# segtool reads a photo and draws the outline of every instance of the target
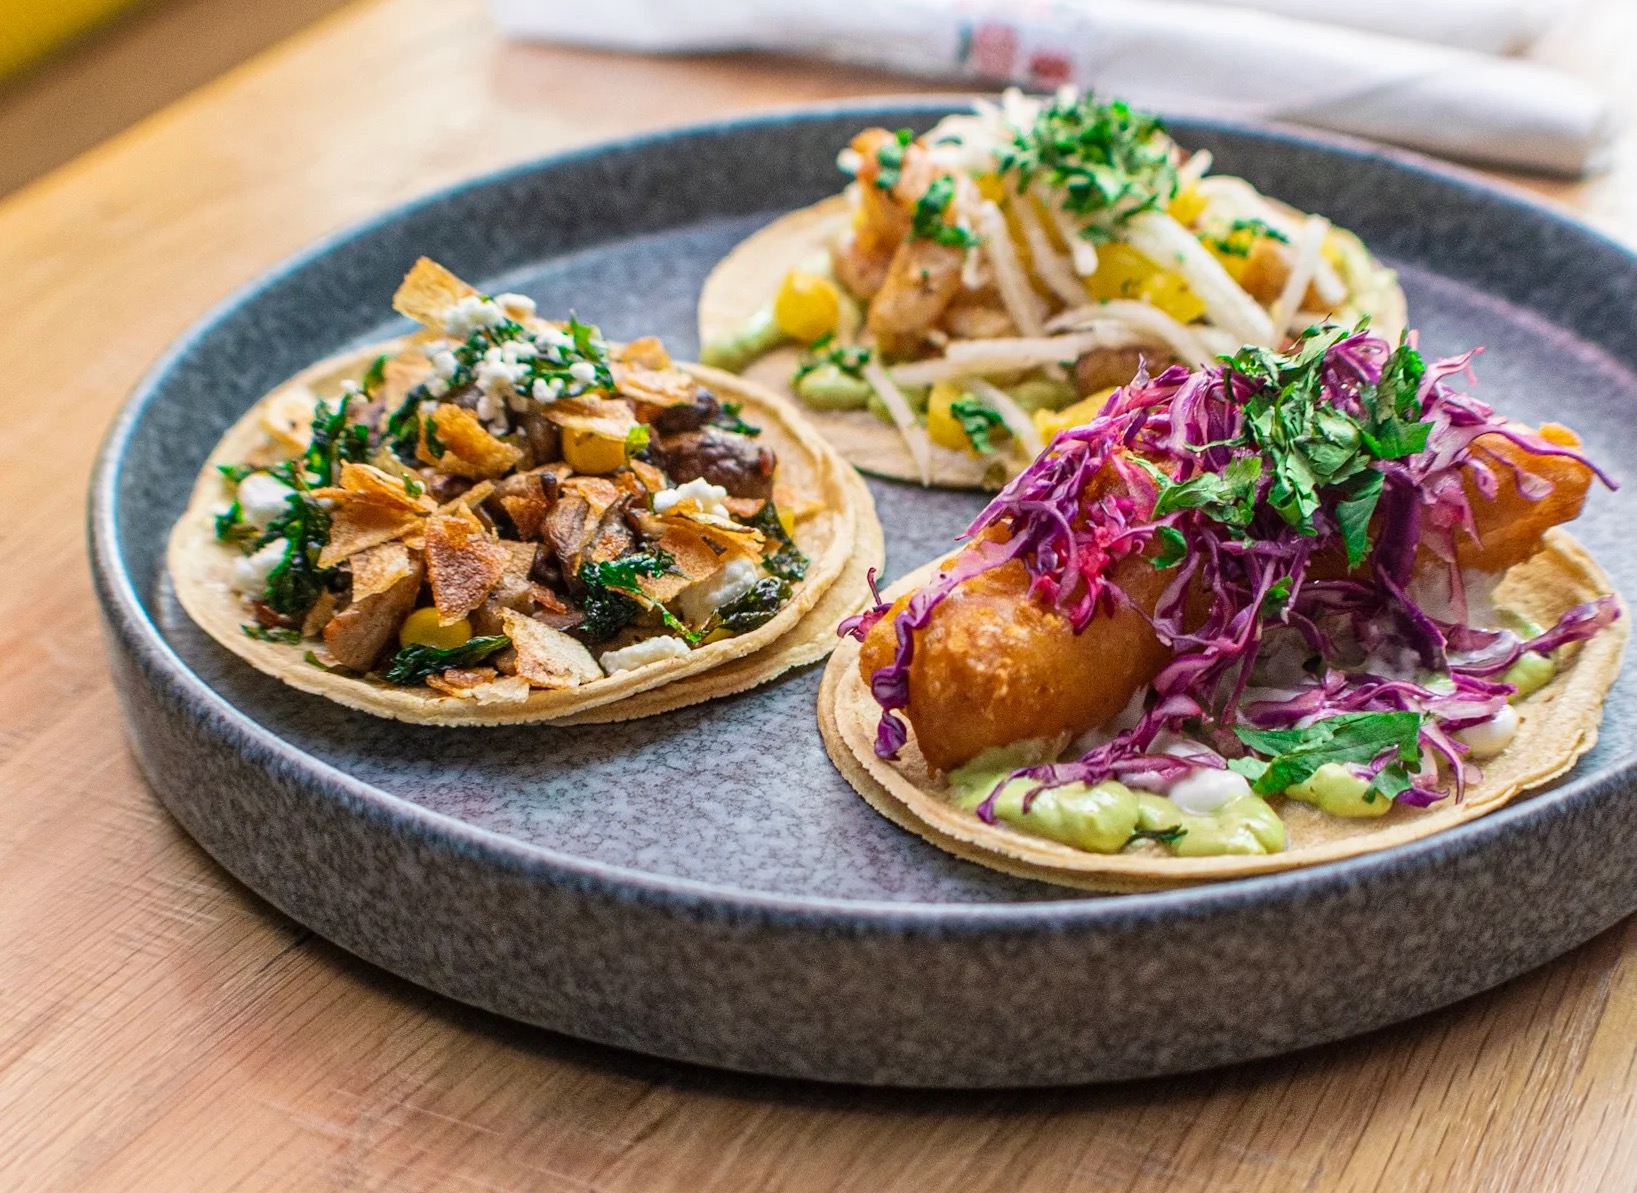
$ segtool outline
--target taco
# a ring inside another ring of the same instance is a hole
[[[835,622],[868,603],[867,573],[883,551],[871,499],[861,481],[786,400],[724,372],[673,362],[656,338],[611,346],[590,325],[544,321],[524,295],[485,296],[425,258],[407,276],[393,303],[424,331],[319,363],[268,394],[227,432],[212,455],[169,542],[168,567],[180,604],[205,631],[257,668],[295,687],[377,715],[432,725],[607,721],[644,716],[745,689],[826,654]]]
[[[1576,517],[1598,472],[1565,427],[1516,425],[1449,383],[1470,357],[1434,362],[1365,332],[1315,328],[1288,354],[1249,348],[1203,371],[1176,367],[1117,391],[1094,420],[1065,432],[975,520],[955,553],[901,580],[873,609],[843,625],[850,639],[830,660],[820,695],[820,721],[835,764],[876,809],[943,848],[986,866],[1064,884],[1119,892],[1262,874],[1375,851],[1481,815],[1565,773],[1596,740],[1604,698],[1620,666],[1628,625],[1608,577],[1561,526]]]
[[[703,359],[797,395],[846,458],[870,473],[946,486],[994,488],[1028,464],[1055,432],[1094,413],[1110,388],[1175,362],[1198,366],[1244,345],[1282,348],[1293,334],[1326,318],[1350,326],[1367,317],[1378,334],[1395,341],[1405,326],[1405,300],[1394,273],[1374,260],[1354,234],[1267,197],[1240,178],[1210,175],[1211,154],[1180,150],[1154,117],[1068,90],[1045,102],[1009,90],[999,106],[978,100],[973,114],[951,115],[919,139],[906,130],[866,129],[839,156],[854,181],[843,194],[777,220],[738,246],[709,277],[698,304]]]

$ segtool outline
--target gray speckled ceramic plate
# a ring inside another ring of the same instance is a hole
[[[589,1039],[739,1069],[837,1080],[959,1086],[1045,1084],[1173,1072],[1259,1056],[1381,1026],[1477,992],[1570,948],[1637,908],[1637,807],[1631,790],[1633,679],[1622,675],[1606,710],[1601,743],[1559,787],[1432,840],[1350,862],[1230,885],[1115,899],[1073,896],[958,862],[878,818],[829,766],[815,724],[816,667],[742,696],[636,724],[583,729],[437,730],[372,720],[282,687],[216,647],[177,610],[160,572],[165,536],[214,440],[259,394],[313,360],[399,329],[380,320],[404,268],[424,252],[477,282],[532,294],[546,311],[574,310],[619,337],[658,331],[681,356],[694,352],[694,296],[713,263],[754,227],[836,189],[835,150],[864,124],[928,126],[945,107],[915,103],[783,115],[627,142],[516,168],[422,200],[319,245],[213,311],[152,371],[110,433],[93,490],[92,547],[111,651],[138,760],[164,802],[208,851],[265,898],[357,954],[449,996]],[[1179,121],[1176,135],[1276,196],[1355,229],[1403,274],[1413,320],[1433,353],[1484,343],[1480,394],[1519,417],[1568,421],[1617,472],[1637,456],[1637,259],[1582,226],[1414,159],[1267,131]],[[945,548],[982,498],[872,481],[895,576]],[[1637,593],[1629,496],[1598,494],[1577,530],[1627,594]]]

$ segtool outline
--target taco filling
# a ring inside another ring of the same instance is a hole
[[[1210,153],[1182,151],[1153,116],[1067,89],[1044,101],[1009,91],[999,105],[978,101],[974,113],[946,117],[924,136],[878,128],[863,130],[839,158],[852,179],[817,252],[784,263],[784,276],[735,280],[770,290],[738,326],[720,328],[711,291],[700,305],[708,341],[701,359],[737,370],[784,344],[804,348],[789,383],[815,411],[870,410],[899,434],[923,483],[954,453],[991,465],[991,478],[1015,474],[1054,434],[1100,409],[1109,389],[1132,380],[1140,361],[1200,366],[1243,345],[1283,348],[1294,333],[1328,317],[1350,324],[1367,315],[1391,339],[1403,329],[1402,296],[1391,273],[1374,262],[1353,234],[1263,196],[1241,178],[1209,175]],[[777,224],[758,235],[794,256],[798,234]],[[738,276],[749,266],[730,258],[722,270]]]
[[[1557,712],[1591,720],[1530,749],[1565,751],[1513,786],[1562,772],[1595,736],[1596,719],[1625,635],[1619,600],[1558,527],[1578,515],[1594,479],[1609,483],[1563,426],[1513,424],[1451,384],[1473,355],[1429,363],[1408,343],[1397,347],[1365,330],[1313,328],[1286,354],[1252,346],[1199,371],[1178,366],[1115,391],[1094,418],[1064,432],[972,522],[966,545],[899,596],[842,625],[861,645],[832,663],[840,688],[874,709],[874,742],[849,740],[860,760],[911,804],[938,809],[943,829],[985,847],[983,827],[1056,843],[1076,853],[1185,857],[1280,853],[1296,806],[1307,823],[1357,821],[1457,805],[1477,791],[1487,800],[1486,770],[1502,759],[1552,694],[1541,695],[1598,635],[1612,647]]]
[[[224,495],[213,521],[216,544],[238,554],[230,570],[246,637],[304,652],[307,665],[335,675],[485,706],[524,702],[539,691],[569,692],[667,665],[764,629],[785,612],[808,577],[810,561],[797,542],[797,521],[825,512],[821,495],[788,488],[777,456],[737,403],[720,400],[651,338],[615,347],[588,324],[544,321],[523,295],[484,296],[424,258],[403,282],[394,306],[426,329],[342,380],[331,401],[303,388],[269,400],[257,411],[263,435],[245,457],[217,463]],[[173,572],[188,572],[193,562],[173,549]]]

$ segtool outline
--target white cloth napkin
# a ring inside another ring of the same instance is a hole
[[[1605,100],[1579,80],[1537,64],[1255,10],[1222,0],[693,0],[490,0],[497,23],[510,36],[652,52],[754,49],[823,56],[926,76],[1047,87],[1070,81],[1158,110],[1206,110],[1240,118],[1303,123],[1484,164],[1577,176],[1604,163],[1614,128]],[[1505,12],[1523,13],[1503,42],[1515,41],[1537,7],[1525,0],[1418,0],[1431,28],[1452,29],[1460,12],[1470,22]],[[1342,6],[1323,0],[1240,0],[1267,8],[1329,12]],[[1406,13],[1412,0],[1355,1],[1385,24],[1393,9]]]

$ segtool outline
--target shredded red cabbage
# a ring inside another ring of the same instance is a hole
[[[1477,534],[1462,476],[1484,495],[1495,494],[1500,457],[1472,449],[1478,436],[1500,434],[1531,455],[1570,456],[1613,489],[1615,483],[1581,454],[1499,419],[1490,407],[1448,383],[1469,370],[1473,353],[1425,365],[1411,343],[1396,347],[1365,330],[1313,329],[1288,356],[1248,350],[1197,372],[1178,365],[1117,391],[1094,421],[1066,430],[974,520],[961,537],[976,541],[911,598],[897,622],[894,660],[871,676],[871,692],[882,709],[875,750],[890,759],[903,747],[915,634],[956,585],[1015,559],[1028,568],[1031,596],[1059,610],[1077,634],[1118,603],[1136,606],[1109,576],[1113,565],[1131,556],[1165,557],[1176,573],[1148,617],[1158,638],[1175,650],[1137,723],[1076,759],[1017,771],[1043,786],[1110,779],[1163,785],[1220,758],[1160,752],[1155,740],[1188,724],[1223,756],[1238,756],[1232,724],[1285,729],[1345,713],[1406,710],[1420,713],[1423,755],[1441,758],[1455,778],[1456,797],[1476,773],[1454,733],[1493,718],[1517,689],[1499,679],[1526,650],[1544,653],[1589,637],[1620,615],[1610,596],[1574,608],[1538,638],[1469,627],[1454,547],[1457,533]],[[1318,668],[1292,693],[1245,699],[1268,634],[1294,635]],[[1454,618],[1435,617],[1410,595],[1412,572],[1422,551],[1447,563]],[[1424,763],[1398,799],[1422,806],[1442,798],[1437,768]],[[888,610],[881,601],[840,628],[861,641]],[[1520,469],[1514,481],[1522,497],[1538,501],[1550,488]],[[1342,549],[1363,567],[1335,567]]]

